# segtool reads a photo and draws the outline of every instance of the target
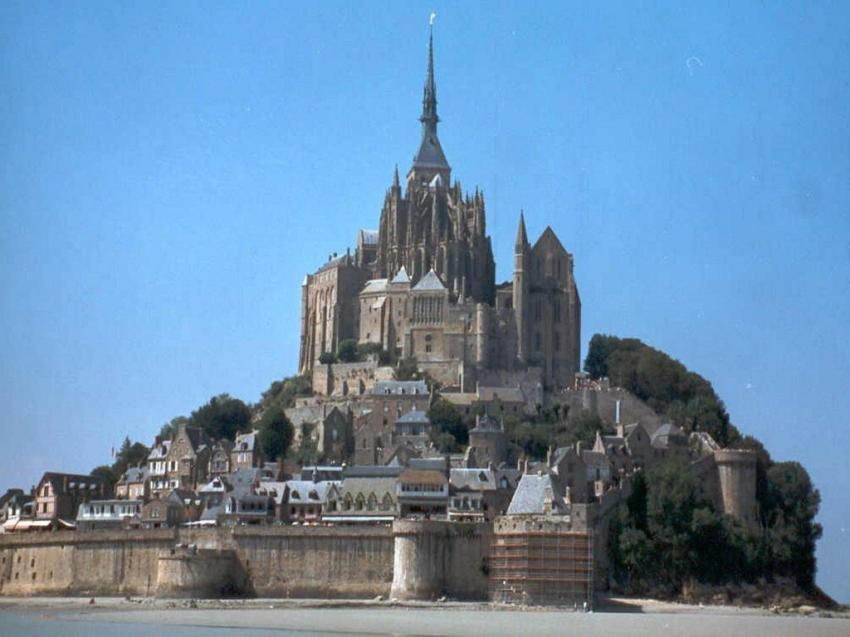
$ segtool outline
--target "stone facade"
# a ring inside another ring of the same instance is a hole
[[[571,384],[580,363],[580,304],[571,257],[550,227],[545,230],[534,245],[528,243],[522,214],[515,252],[515,272],[512,281],[496,286],[491,240],[487,234],[484,195],[476,189],[473,195],[464,192],[459,182],[451,183],[451,170],[438,139],[433,50],[429,49],[428,71],[424,88],[421,143],[402,188],[397,169],[383,204],[378,230],[359,230],[355,255],[334,256],[314,274],[307,275],[302,286],[300,373],[313,372],[323,354],[334,354],[343,339],[378,345],[393,358],[416,358],[421,367],[444,384],[455,385],[462,391],[472,391],[478,378],[488,370],[519,370],[539,367],[546,387],[563,388]],[[314,376],[314,391],[327,395],[339,390],[331,386],[331,369],[320,377]]]

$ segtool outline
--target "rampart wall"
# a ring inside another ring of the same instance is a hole
[[[360,598],[389,594],[393,573],[393,534],[389,527],[350,528],[239,527],[233,528],[91,532],[62,531],[53,533],[8,534],[0,536],[0,595],[16,596],[37,595],[189,595],[192,591],[192,576],[197,578],[197,597],[225,595],[235,580],[241,583],[237,593],[255,594],[262,597],[305,597]],[[175,546],[198,547],[198,555],[175,555]],[[223,565],[232,559],[226,573]]]

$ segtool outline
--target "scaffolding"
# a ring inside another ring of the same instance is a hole
[[[518,530],[506,532],[497,532],[492,539],[490,558],[489,587],[490,600],[506,603],[565,606],[590,610],[593,606],[594,574],[594,559],[593,536],[591,532],[576,532],[557,530]]]

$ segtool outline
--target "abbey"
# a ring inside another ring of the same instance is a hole
[[[341,342],[350,338],[362,345],[372,344],[395,360],[415,358],[419,366],[441,382],[468,391],[477,381],[498,376],[504,382],[535,381],[549,390],[571,385],[580,363],[580,301],[573,270],[573,256],[567,252],[552,229],[548,227],[533,245],[528,242],[524,219],[520,213],[514,253],[514,279],[497,285],[491,240],[487,233],[484,195],[477,188],[473,194],[465,193],[458,181],[451,182],[451,169],[439,140],[432,34],[430,39],[421,118],[421,142],[402,185],[397,169],[383,202],[378,229],[358,231],[355,252],[332,258],[303,281],[299,373],[310,373],[337,350]]]

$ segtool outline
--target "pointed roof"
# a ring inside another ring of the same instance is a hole
[[[396,284],[410,284],[410,278],[406,271],[405,267],[403,265],[399,270],[394,278],[392,279],[391,283]]]
[[[437,135],[437,124],[439,120],[437,113],[436,87],[434,76],[433,51],[433,25],[432,23],[429,38],[428,65],[423,95],[423,107],[422,114],[419,119],[422,124],[422,137],[419,149],[414,157],[413,168],[424,168],[449,170],[450,168],[446,159]]]
[[[543,232],[535,243],[532,249],[534,250],[548,242],[552,242],[561,251],[566,254],[569,254],[563,246],[559,239],[551,227],[547,225]]]
[[[528,242],[525,224],[524,219],[524,214],[522,210],[521,210],[515,245],[515,247],[519,248],[523,248],[528,246]]]
[[[433,268],[413,287],[413,291],[441,291],[446,290],[446,288]]]

